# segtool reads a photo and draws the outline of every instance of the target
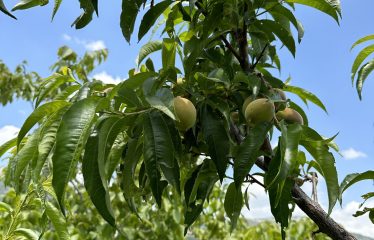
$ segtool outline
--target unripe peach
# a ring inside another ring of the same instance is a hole
[[[177,120],[176,124],[179,130],[184,131],[188,130],[190,128],[195,125],[196,119],[196,109],[192,102],[189,100],[185,98],[178,96],[174,98],[174,108],[177,119]]]
[[[276,117],[278,121],[284,120],[288,123],[298,123],[302,125],[304,121],[303,120],[302,116],[295,110],[291,108],[286,108],[282,111],[280,111],[276,113]]]
[[[260,98],[253,101],[249,103],[245,111],[245,118],[249,126],[253,126],[261,122],[269,122],[273,119],[275,112],[275,107],[273,103],[268,99],[264,98]]]

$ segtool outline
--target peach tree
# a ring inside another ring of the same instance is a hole
[[[52,202],[65,215],[65,194],[69,180],[82,173],[86,190],[97,210],[110,225],[116,228],[116,219],[111,202],[109,185],[114,181],[119,184],[130,210],[136,214],[140,198],[142,204],[155,204],[162,209],[162,199],[166,197],[182,197],[184,201],[183,213],[186,232],[201,213],[215,183],[224,181],[230,184],[225,194],[224,209],[234,229],[244,203],[248,204],[247,184],[260,184],[267,191],[272,214],[276,222],[280,223],[283,239],[296,204],[318,225],[320,231],[335,239],[356,239],[329,216],[340,195],[340,191],[333,150],[338,150],[332,138],[326,138],[310,127],[307,115],[300,106],[286,96],[285,92],[296,94],[305,103],[311,102],[326,111],[322,102],[312,93],[275,77],[273,73],[282,68],[278,52],[282,46],[295,56],[297,43],[301,41],[304,31],[302,24],[294,17],[295,5],[302,4],[324,12],[338,22],[341,16],[340,0],[164,0],[160,1],[134,0],[123,0],[120,24],[124,38],[130,43],[137,18],[141,18],[137,33],[137,40],[141,40],[153,27],[162,33],[163,39],[149,42],[142,47],[137,60],[139,68],[128,70],[128,79],[116,85],[106,84],[81,74],[79,66],[64,64],[57,66],[54,74],[43,81],[35,100],[35,109],[26,120],[17,137],[1,147],[0,154],[12,148],[14,155],[10,158],[6,173],[6,183],[20,192],[26,191],[31,187],[43,198],[48,210]],[[325,179],[329,203],[327,214],[317,202],[309,198],[300,187],[306,181],[314,181],[315,172]],[[82,13],[72,24],[76,29],[84,28],[98,12],[98,0],[79,0]],[[48,1],[22,0],[12,10],[20,10],[48,4]],[[149,54],[161,51],[161,68],[157,70]],[[64,84],[66,84],[52,100],[44,98]],[[52,177],[52,190],[43,188],[43,182]],[[270,138],[280,135],[275,149],[270,144]],[[9,16],[13,16],[0,0],[0,10]],[[67,62],[72,55],[68,48],[61,55]],[[62,1],[55,1],[52,16],[57,12]]]

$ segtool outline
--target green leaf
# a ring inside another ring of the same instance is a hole
[[[175,66],[175,60],[176,54],[177,42],[173,39],[165,38],[163,39],[162,48],[162,66],[164,70],[168,69],[169,68],[174,68]]]
[[[51,221],[58,236],[60,240],[69,240],[70,238],[70,234],[69,234],[66,221],[64,217],[59,210],[48,201],[45,202],[46,206],[46,213],[48,217]]]
[[[372,59],[372,60],[362,66],[359,71],[358,74],[356,85],[356,88],[360,99],[362,99],[362,94],[361,96],[362,90],[362,88],[365,81],[368,76],[374,69],[374,59]]]
[[[120,26],[122,30],[122,33],[128,43],[130,43],[131,35],[133,32],[136,19],[138,13],[143,2],[143,0],[122,0],[122,10],[120,18]]]
[[[78,159],[81,157],[82,151],[85,144],[90,133],[92,124],[95,117],[96,109],[98,102],[98,98],[88,98],[74,103],[67,111],[63,117],[57,133],[55,150],[52,158],[53,166],[53,178],[52,183],[56,193],[61,209],[65,208],[63,202],[66,186],[70,179],[72,171],[76,168]]]
[[[296,49],[295,44],[295,42],[292,35],[290,31],[289,31],[279,23],[271,20],[260,20],[256,23],[259,29],[266,31],[267,35],[269,33],[274,33],[280,40],[288,49],[292,54],[295,58]]]
[[[18,19],[8,11],[3,2],[3,0],[0,0],[0,11],[9,16],[15,19]]]
[[[233,181],[229,186],[226,192],[226,194],[224,202],[224,208],[227,215],[230,218],[231,222],[231,229],[233,229],[236,227],[237,221],[240,215],[242,207],[243,207],[243,195],[241,191],[241,185],[238,189]]]
[[[97,135],[95,136],[91,136],[88,138],[82,163],[82,172],[84,180],[84,184],[87,191],[89,195],[91,200],[100,214],[110,225],[115,226],[115,220],[110,201],[110,198],[108,190],[103,183],[100,175],[99,168],[98,156],[99,150],[98,151],[99,143],[99,139]]]
[[[174,120],[176,119],[174,112],[174,98],[173,94],[171,90],[167,88],[160,88],[162,89],[158,89],[154,95],[145,94],[145,97],[147,101],[151,106],[152,107],[161,111]]]
[[[13,234],[16,236],[20,236],[30,240],[38,240],[39,238],[39,234],[34,231],[30,229],[22,228],[16,228],[18,229],[14,230]]]
[[[0,202],[0,211],[6,210],[4,211],[7,211],[10,215],[12,212],[13,211],[12,206],[9,205],[9,204],[2,202]]]
[[[332,17],[339,23],[339,14],[340,4],[333,4],[337,2],[336,0],[286,0],[286,2],[291,3],[295,3],[305,5],[319,10],[331,16]],[[331,3],[327,2],[330,1]]]
[[[40,177],[40,173],[45,163],[47,158],[50,154],[52,150],[55,143],[57,131],[60,125],[61,119],[63,115],[67,110],[69,106],[65,106],[57,111],[53,114],[42,124],[41,128],[40,138],[40,142],[38,146],[38,157],[35,166],[33,170],[33,178],[36,182]]]
[[[372,45],[370,45],[361,50],[354,61],[353,65],[352,66],[351,73],[352,83],[353,83],[355,76],[360,66],[367,57],[374,52],[374,44]]]
[[[73,22],[72,26],[75,26],[76,29],[81,29],[88,25],[91,22],[93,13],[95,9],[92,3],[92,0],[79,0],[80,4],[80,8],[84,10],[83,11],[81,15]]]
[[[281,182],[285,181],[287,177],[292,176],[298,174],[298,147],[302,132],[303,129],[300,124],[294,124],[286,125],[283,121],[280,123],[281,131],[281,142],[280,149],[282,153],[282,159],[280,168],[277,177],[273,180]]]
[[[122,154],[126,147],[126,145],[127,137],[123,134],[119,134],[116,139],[111,149],[106,163],[105,164],[106,174],[108,183],[112,178],[113,174],[118,166],[122,160]]]
[[[173,3],[173,1],[169,0],[165,0],[158,3],[145,13],[139,27],[138,37],[138,41],[140,41],[143,37],[155,23],[156,21],[161,15],[169,6],[169,5]]]
[[[340,185],[339,197],[340,203],[342,200],[342,196],[343,192],[347,189],[352,185],[360,181],[367,180],[374,180],[374,171],[365,171],[367,172],[359,173],[355,173],[347,175],[344,179]]]
[[[36,97],[36,100],[35,107],[39,107],[40,103],[48,97],[50,97],[52,93],[62,85],[68,82],[72,82],[76,81],[68,76],[67,76],[55,73],[51,76],[47,78],[44,80],[46,84],[43,84]]]
[[[136,61],[138,66],[139,66],[144,59],[152,53],[153,53],[162,49],[163,45],[162,41],[151,41],[142,46],[139,52],[139,54]]]
[[[320,107],[322,109],[327,113],[326,107],[324,105],[318,97],[312,93],[306,90],[299,87],[289,85],[285,85],[283,88],[284,91],[287,91],[295,94],[298,96],[307,104],[307,101],[309,101]]]
[[[357,47],[357,45],[370,40],[374,40],[374,33],[373,35],[369,35],[362,38],[361,38],[354,43],[351,48],[351,51],[356,45]]]
[[[97,16],[99,16],[98,7],[98,0],[91,0],[91,2],[93,6]]]
[[[271,207],[271,211],[276,221],[281,224],[281,229],[282,239],[285,239],[285,231],[289,224],[290,219],[292,214],[292,208],[289,207],[290,203],[294,204],[292,199],[291,190],[294,184],[294,181],[290,179],[286,179],[284,183],[272,185],[268,191],[269,193],[269,198]]]
[[[19,147],[19,145],[24,137],[31,128],[42,119],[46,116],[50,116],[51,114],[68,105],[70,105],[70,103],[65,101],[53,101],[45,104],[41,106],[34,110],[31,114],[26,120],[20,130],[17,140],[17,147]]]
[[[17,142],[17,138],[18,137],[14,138],[6,142],[2,145],[0,147],[0,159],[7,151],[16,146]]]
[[[219,115],[206,103],[202,108],[202,113],[200,116],[200,120],[202,123],[202,129],[205,141],[208,146],[208,151],[210,156],[215,164],[221,183],[225,175],[226,170],[228,163],[228,159],[230,148],[230,143],[229,138],[225,129],[224,123],[221,119]]]
[[[196,220],[203,210],[203,206],[205,201],[209,196],[215,183],[217,182],[218,178],[215,166],[212,160],[207,158],[204,161],[202,165],[198,166],[191,176],[186,182],[184,187],[185,199],[187,207],[185,209],[185,219],[184,223],[186,226],[185,231],[185,235],[190,225]]]
[[[135,171],[139,161],[142,154],[143,145],[139,143],[139,139],[135,138],[130,138],[127,144],[126,153],[124,160],[124,166],[122,178],[122,183],[121,185],[123,189],[123,193],[124,197],[128,204],[130,208],[133,212],[136,212],[136,209],[134,201],[134,197],[139,196],[140,194],[140,189],[136,186],[134,180],[135,176]]]
[[[264,123],[257,125],[250,130],[247,136],[244,140],[239,147],[238,152],[234,161],[234,177],[235,183],[237,188],[239,188],[255,163],[258,156],[259,156],[259,152],[260,148],[263,144],[271,125],[270,123]]]
[[[149,78],[157,76],[157,74],[153,72],[143,72],[136,74],[133,76],[122,82],[121,84],[117,85],[118,89],[118,92],[120,92],[120,89],[123,88],[133,89],[137,88],[143,84]]]
[[[330,214],[338,198],[339,194],[339,185],[337,175],[337,171],[336,169],[334,156],[329,151],[328,143],[324,141],[311,141],[301,140],[300,143],[315,159],[319,166],[316,170],[320,170],[320,174],[325,178],[328,195],[329,203],[328,214]]]
[[[15,164],[16,162],[14,174],[12,177],[16,183],[20,177],[22,173],[26,168],[28,164],[35,161],[35,160],[38,156],[38,145],[40,138],[40,128],[39,128],[30,136],[25,144],[17,154],[15,157]]]
[[[172,148],[173,144],[172,139],[170,135],[168,127],[159,111],[153,111],[144,115],[144,145],[143,152],[146,171],[147,175],[149,178],[152,192],[158,205],[161,206],[161,198],[163,189],[167,184],[159,179],[161,178],[159,170],[159,167],[164,174],[167,181],[176,187],[179,182],[179,177],[170,170],[176,168],[180,169],[174,160],[175,156]]]
[[[47,0],[23,0],[19,2],[13,7],[12,11],[21,10],[23,10],[37,6],[42,6],[48,4],[49,1]]]
[[[369,208],[365,207],[362,211],[358,211],[354,214],[353,215],[354,217],[358,217],[363,215],[367,213],[368,211],[369,213],[369,217],[370,221],[374,224],[374,208]]]
[[[52,19],[53,20],[62,2],[62,0],[56,0],[54,1],[55,3],[53,8]]]

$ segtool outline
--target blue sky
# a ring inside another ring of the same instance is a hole
[[[343,18],[339,27],[330,17],[312,9],[298,6],[295,14],[303,24],[305,29],[304,39],[298,47],[295,60],[287,51],[281,51],[282,70],[280,78],[292,77],[292,85],[300,86],[315,93],[325,104],[328,110],[328,115],[313,105],[306,111],[309,116],[310,126],[319,131],[322,135],[331,136],[339,132],[336,140],[345,157],[336,156],[336,163],[339,173],[339,181],[343,179],[346,174],[374,169],[374,113],[372,105],[374,97],[371,93],[374,88],[374,75],[370,76],[365,84],[363,94],[363,100],[359,101],[357,94],[350,81],[350,68],[358,50],[350,52],[350,47],[354,41],[363,36],[374,33],[373,21],[374,0],[358,0],[354,1],[342,0]],[[135,67],[135,61],[139,48],[148,38],[138,44],[135,37],[130,45],[123,39],[119,24],[119,18],[121,5],[120,1],[114,1],[109,4],[100,4],[100,17],[96,19],[87,27],[81,30],[76,30],[69,26],[80,13],[79,1],[64,1],[53,22],[50,21],[53,6],[41,7],[26,11],[16,11],[17,21],[0,14],[0,58],[12,69],[23,60],[28,60],[29,69],[37,72],[45,77],[50,74],[49,67],[56,59],[56,50],[62,45],[68,45],[81,54],[88,49],[102,46],[106,46],[109,50],[109,60],[96,69],[95,73],[108,79],[122,79],[126,77],[129,69]],[[31,111],[31,105],[22,101],[18,101],[6,107],[0,107],[0,142],[14,131],[21,126],[24,120]],[[373,185],[370,181],[354,187],[345,194],[345,208],[341,211],[336,207],[337,214],[345,211],[361,200],[359,196],[369,191],[373,191]],[[355,220],[351,226],[367,224],[363,219]],[[322,204],[326,205],[326,194],[321,186],[322,191],[321,196]],[[9,9],[12,1],[5,1]],[[296,99],[290,93],[289,98]]]

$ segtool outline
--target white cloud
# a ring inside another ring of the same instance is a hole
[[[349,231],[353,233],[356,233],[370,237],[374,236],[374,229],[373,224],[369,219],[368,215],[367,214],[359,217],[353,217],[352,214],[354,214],[359,208],[360,203],[353,201],[348,203],[341,209],[337,208],[333,211],[332,216],[332,218],[342,225]],[[369,207],[374,206],[374,200],[370,201],[367,201],[365,205]]]
[[[109,74],[105,71],[103,71],[99,73],[93,75],[93,78],[101,81],[107,84],[117,84],[123,80],[119,77],[114,77]]]
[[[63,36],[62,36],[65,41],[71,41],[72,39],[72,37],[71,36],[67,34],[63,34]]]
[[[1,145],[6,142],[15,137],[18,133],[20,129],[14,126],[10,125],[6,125],[1,128],[0,129],[0,145]]]
[[[67,34],[63,34],[62,36],[63,40],[67,41],[68,42],[72,41],[77,44],[83,46],[86,50],[90,51],[94,51],[104,49],[106,48],[104,41],[100,40],[95,41],[91,41],[83,40],[79,38],[75,37],[73,37]]]
[[[84,45],[85,48],[90,51],[94,51],[99,50],[107,48],[106,47],[105,43],[101,40],[97,40],[99,41],[94,41],[86,42]]]
[[[341,153],[345,159],[351,160],[349,159],[364,158],[368,156],[364,153],[360,151],[356,150],[352,148],[347,148],[349,149],[342,150]]]

